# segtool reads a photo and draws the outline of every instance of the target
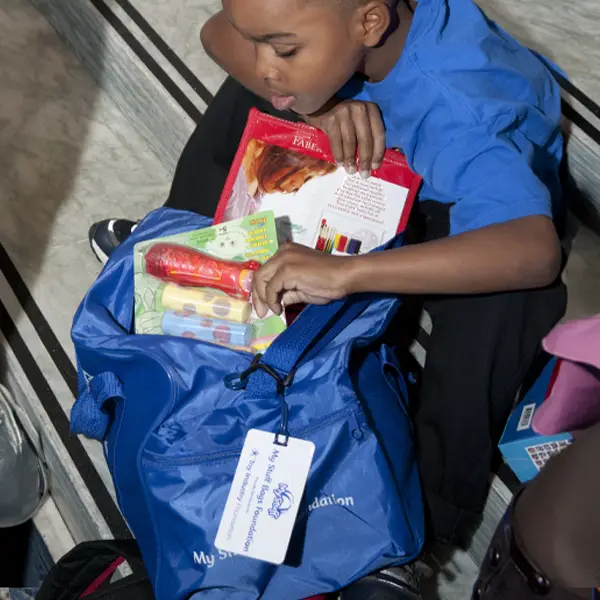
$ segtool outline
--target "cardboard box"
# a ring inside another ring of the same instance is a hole
[[[551,359],[537,380],[514,410],[509,419],[499,444],[500,450],[506,463],[510,466],[521,482],[529,481],[535,477],[551,457],[558,453],[571,444],[574,437],[569,433],[547,436],[538,434],[531,428],[535,412],[543,403],[552,388],[559,363],[556,359]]]

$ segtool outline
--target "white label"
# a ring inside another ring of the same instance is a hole
[[[250,430],[246,438],[214,545],[220,550],[276,564],[282,564],[285,559],[315,450],[313,442],[290,437],[286,446],[275,444],[275,434],[257,430]]]
[[[535,410],[536,407],[535,402],[524,406],[521,414],[517,428],[517,431],[522,431],[530,428]]]

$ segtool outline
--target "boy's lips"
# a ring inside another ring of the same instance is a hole
[[[271,97],[271,102],[276,109],[282,111],[291,108],[295,104],[296,100],[295,96],[290,95],[286,96],[278,94],[273,94]]]

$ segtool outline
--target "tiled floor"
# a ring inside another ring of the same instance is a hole
[[[567,283],[569,296],[566,319],[585,317],[600,313],[600,240],[599,233],[579,224],[578,229],[565,273],[565,279]]]

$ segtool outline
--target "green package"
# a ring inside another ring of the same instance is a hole
[[[210,323],[218,330],[247,331],[244,343],[234,343],[235,338],[214,334],[213,342],[239,347],[246,347],[250,351],[262,352],[286,327],[284,318],[271,314],[260,320],[245,299],[229,297],[225,292],[214,288],[181,286],[168,279],[160,279],[147,273],[145,256],[155,244],[175,244],[201,253],[206,257],[242,263],[249,261],[265,262],[277,252],[278,246],[274,212],[266,211],[204,229],[141,242],[134,246],[135,329],[138,334],[165,334],[164,327],[175,319],[180,324],[192,324],[190,328],[183,327],[181,335],[188,337],[197,337],[195,328],[201,319],[204,328]],[[207,337],[198,337],[207,341]],[[204,336],[207,330],[203,329]]]

